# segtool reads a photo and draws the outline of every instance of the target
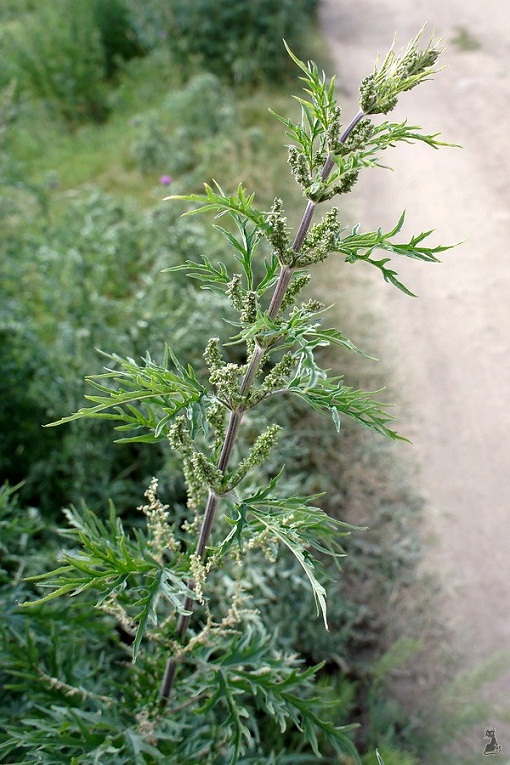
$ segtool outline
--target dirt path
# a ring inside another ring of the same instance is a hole
[[[470,238],[456,250],[445,254],[443,265],[403,263],[397,268],[404,282],[421,297],[415,301],[382,282],[374,292],[378,304],[369,308],[380,321],[385,363],[397,370],[395,389],[400,400],[402,430],[411,437],[421,473],[421,491],[427,502],[427,532],[435,541],[427,554],[427,565],[439,574],[445,590],[443,616],[452,628],[454,648],[462,651],[471,667],[510,645],[510,234],[510,8],[507,0],[364,0],[322,0],[322,23],[334,59],[340,86],[345,87],[347,100],[355,110],[357,83],[371,70],[376,52],[385,53],[396,31],[402,46],[426,23],[448,44],[443,63],[448,66],[433,81],[404,96],[390,118],[407,120],[464,147],[434,151],[427,147],[400,147],[386,157],[395,171],[367,170],[355,193],[356,216],[365,228],[393,226],[403,209],[407,210],[407,232],[415,233],[435,227],[434,243],[449,243]],[[495,702],[510,700],[510,674],[502,673],[492,688]],[[461,28],[480,45],[474,50],[453,42]],[[507,757],[510,751],[510,738],[504,743]]]

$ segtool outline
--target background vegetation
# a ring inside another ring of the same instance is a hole
[[[82,700],[68,695],[68,686],[88,687],[91,695],[104,693],[107,675],[122,689],[126,640],[107,616],[92,623],[79,610],[57,605],[23,615],[15,605],[29,595],[32,586],[23,579],[50,568],[62,545],[62,508],[83,501],[104,508],[111,498],[128,525],[138,523],[136,508],[152,475],[159,476],[161,498],[178,512],[186,497],[170,452],[163,446],[113,445],[111,428],[87,420],[49,431],[41,426],[82,406],[84,374],[103,369],[97,348],[139,358],[150,348],[155,356],[169,339],[178,356],[199,363],[205,335],[225,335],[214,294],[189,288],[179,276],[159,273],[201,252],[220,252],[213,231],[197,218],[180,218],[173,206],[160,201],[167,191],[192,192],[214,177],[227,189],[242,181],[258,191],[260,208],[277,194],[293,194],[287,175],[283,129],[266,110],[287,111],[297,83],[288,81],[290,62],[280,41],[283,36],[302,58],[315,54],[314,0],[281,0],[277,13],[269,0],[227,3],[178,0],[4,0],[0,9],[0,51],[5,64],[0,75],[0,313],[2,395],[0,405],[0,601],[4,617],[0,629],[2,704],[0,711],[0,761],[29,763],[22,746],[28,734],[41,742],[49,735],[42,710],[51,705],[62,726],[87,727]],[[339,440],[324,421],[291,412],[299,438],[285,446],[287,471],[302,493],[328,492],[328,510],[336,517],[369,524],[372,530],[351,536],[341,574],[330,585],[331,633],[323,632],[310,597],[295,597],[301,582],[292,562],[283,560],[259,573],[267,604],[267,625],[278,625],[278,645],[299,652],[308,664],[326,660],[321,680],[327,693],[339,702],[332,713],[336,723],[362,722],[357,742],[372,764],[378,744],[388,765],[414,765],[427,743],[419,719],[404,714],[391,691],[392,672],[407,667],[422,645],[411,636],[424,628],[410,602],[419,553],[411,519],[420,506],[395,468],[386,447],[346,428]],[[416,622],[405,639],[399,638],[404,617]],[[299,743],[288,737],[287,751],[299,752]],[[281,743],[279,733],[268,727],[268,739]],[[118,719],[110,732],[113,738],[125,723]],[[351,374],[366,378],[366,369],[359,367]],[[135,761],[152,762],[150,753]]]

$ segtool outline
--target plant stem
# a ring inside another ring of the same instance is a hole
[[[344,143],[352,132],[358,123],[366,116],[364,111],[360,110],[353,118],[349,124],[345,129],[339,140],[340,143]],[[321,179],[324,180],[328,177],[335,164],[334,155],[330,152],[325,162],[321,175]]]
[[[231,412],[217,468],[223,473],[226,471],[243,417],[245,409],[242,405]],[[205,557],[206,549],[220,497],[217,493],[211,490],[208,496],[195,553],[202,561]],[[291,266],[282,265],[267,313],[271,320],[275,319],[280,309],[294,270]],[[242,381],[240,390],[241,396],[245,399],[250,390],[261,363],[265,351],[257,344],[252,352],[247,369]],[[297,256],[309,230],[317,203],[309,200],[304,211],[293,245],[293,249]],[[171,656],[167,662],[160,690],[160,703],[166,705],[172,688],[178,661]],[[176,630],[176,638],[182,638],[188,627],[192,614],[180,614]],[[365,116],[363,111],[359,111],[346,128],[340,139],[343,144],[360,120]],[[335,165],[334,156],[329,153],[321,173],[322,181],[326,179]],[[184,610],[192,612],[193,607],[193,599],[187,595],[183,603]],[[193,582],[188,582],[189,589],[193,589]]]

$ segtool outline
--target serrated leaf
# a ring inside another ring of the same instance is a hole
[[[409,241],[400,243],[395,242],[391,239],[402,230],[405,218],[405,210],[393,229],[385,234],[380,227],[376,232],[359,233],[359,226],[354,227],[351,235],[344,237],[339,237],[333,250],[345,255],[346,262],[353,263],[357,261],[364,261],[378,268],[387,282],[392,284],[409,296],[416,297],[408,288],[397,279],[397,272],[385,265],[390,262],[389,257],[377,260],[371,256],[374,251],[379,250],[387,251],[391,254],[432,263],[440,262],[437,255],[457,245],[441,245],[434,247],[425,247],[421,243],[434,232],[427,231],[411,237]]]
[[[103,396],[86,395],[85,398],[97,405],[90,407],[85,407],[72,414],[46,426],[50,427],[84,418],[97,418],[120,421],[122,425],[117,426],[117,430],[124,431],[145,429],[151,432],[117,440],[121,442],[147,442],[151,443],[166,437],[165,429],[173,417],[180,411],[199,401],[206,391],[198,382],[191,367],[183,367],[169,347],[166,347],[164,365],[158,365],[147,355],[142,366],[129,358],[125,359],[113,354],[104,354],[116,364],[118,368],[87,378],[88,382],[101,391]],[[170,369],[170,363],[175,367],[176,373]],[[110,384],[106,384],[104,380],[111,380]]]
[[[132,647],[132,657],[133,663],[136,661],[142,639],[149,623],[155,626],[158,624],[157,608],[160,598],[164,597],[168,603],[171,603],[177,613],[184,615],[191,615],[191,611],[184,609],[182,603],[186,597],[195,598],[194,594],[183,581],[164,568],[160,568],[153,576],[146,577],[144,583],[137,591],[145,593],[132,604],[134,608],[139,610],[132,621],[138,625]]]
[[[132,649],[134,662],[138,654],[142,638],[149,624],[157,625],[158,619],[157,608],[161,598],[177,613],[186,615],[190,613],[182,606],[186,598],[196,599],[188,584],[189,572],[185,564],[179,570],[163,564],[151,556],[145,537],[139,529],[134,532],[134,540],[128,536],[115,512],[115,508],[111,504],[109,520],[105,523],[84,506],[80,513],[72,508],[66,513],[75,529],[74,534],[82,545],[79,549],[66,552],[61,556],[64,564],[54,570],[28,579],[42,586],[53,588],[50,593],[33,601],[22,603],[23,607],[37,606],[64,595],[76,596],[85,591],[93,591],[96,595],[96,606],[100,606],[110,596],[122,597],[122,603],[128,617],[137,628]],[[168,615],[167,607],[164,616]]]
[[[183,215],[191,215],[203,212],[207,212],[211,211],[216,213],[216,217],[220,217],[227,213],[232,213],[241,215],[263,229],[267,228],[264,213],[253,208],[253,201],[256,194],[247,194],[245,188],[239,183],[236,195],[228,195],[224,193],[218,183],[215,182],[216,192],[208,183],[204,184],[205,194],[175,195],[164,198],[167,200],[178,200],[196,202],[201,206],[196,209],[188,211]]]

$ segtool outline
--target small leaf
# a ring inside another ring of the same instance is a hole
[[[208,184],[204,184],[205,194],[175,195],[164,198],[167,200],[179,200],[195,202],[201,204],[199,208],[183,213],[186,215],[191,215],[203,212],[211,211],[216,213],[216,217],[220,217],[226,213],[240,214],[263,229],[267,228],[264,214],[253,207],[253,202],[255,194],[247,195],[246,191],[240,183],[237,190],[237,195],[226,195],[222,190],[220,186],[215,181],[217,192]]]
[[[436,263],[440,262],[437,255],[457,245],[441,245],[434,247],[426,247],[421,244],[433,231],[427,231],[411,237],[408,242],[396,243],[391,239],[402,230],[406,213],[403,212],[394,228],[387,233],[383,233],[381,229],[363,234],[359,233],[359,226],[354,227],[351,235],[344,237],[339,237],[334,247],[334,251],[345,255],[346,262],[353,263],[359,260],[369,263],[380,270],[384,279],[409,296],[416,297],[413,293],[397,279],[397,272],[386,265],[391,261],[387,257],[379,260],[373,259],[372,254],[375,250],[383,250],[393,254],[428,262]]]

